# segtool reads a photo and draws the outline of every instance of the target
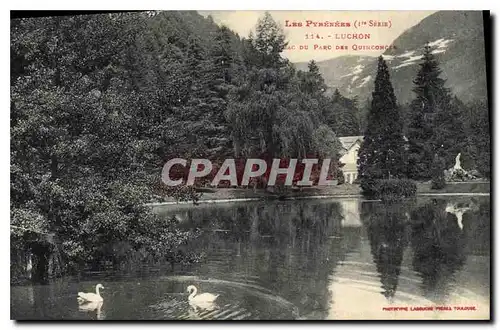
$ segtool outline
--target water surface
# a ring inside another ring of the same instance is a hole
[[[192,266],[158,267],[137,266],[133,272],[106,272],[87,274],[80,278],[66,278],[44,285],[15,286],[11,288],[11,315],[13,319],[106,319],[111,320],[206,319],[257,320],[294,319],[369,319],[416,318],[439,319],[448,318],[489,319],[490,265],[490,206],[488,197],[453,197],[437,199],[425,198],[391,205],[357,199],[279,201],[275,202],[249,202],[194,206],[182,205],[156,208],[157,213],[165,217],[176,217],[184,228],[200,228],[203,234],[187,248],[204,256],[201,262]],[[96,283],[103,283],[106,288],[103,292],[104,304],[81,310],[76,301],[77,291],[93,291]],[[215,304],[201,306],[189,305],[186,291],[187,285],[196,285],[200,293],[206,292],[220,295]],[[476,310],[388,311],[388,307],[420,307],[472,307]]]

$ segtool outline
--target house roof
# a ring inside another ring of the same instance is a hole
[[[362,142],[364,138],[364,136],[346,136],[344,137],[338,137],[342,145],[345,150],[348,150],[358,141]],[[408,142],[408,138],[405,136],[403,136],[404,141],[407,142]]]
[[[341,142],[343,147],[345,150],[349,150],[357,141],[363,141],[363,136],[347,136],[343,137],[338,137],[339,141]]]

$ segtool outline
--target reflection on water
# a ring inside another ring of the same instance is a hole
[[[389,299],[393,298],[397,290],[398,283],[403,257],[403,253],[408,244],[408,235],[409,237],[406,215],[400,205],[388,205],[381,207],[381,204],[371,203],[364,203],[361,213],[364,220],[373,258],[377,271],[380,275],[382,286],[382,294]]]
[[[103,315],[102,314],[102,309],[103,303],[104,302],[100,301],[98,302],[87,302],[79,305],[79,311],[84,312],[86,312],[92,314],[96,313],[95,314],[96,319],[99,320],[104,319]]]
[[[412,247],[414,252],[413,263],[413,268],[422,278],[422,287],[423,295],[439,302],[446,302],[450,289],[455,281],[454,274],[462,267],[466,257],[464,253],[465,241],[463,233],[458,224],[457,217],[453,214],[446,212],[446,202],[434,200],[432,202],[419,207],[412,211]]]
[[[13,287],[11,297],[12,319],[270,319],[287,319],[440,318],[489,318],[490,217],[488,199],[453,199],[445,200],[420,199],[416,201],[390,205],[353,199],[335,201],[315,200],[246,203],[221,205],[179,206],[157,209],[165,217],[175,215],[183,228],[201,228],[204,234],[187,248],[205,254],[202,263],[189,266],[177,266],[173,271],[169,268],[148,268],[149,274],[141,267],[140,272],[130,274],[96,274],[77,281],[73,279],[60,280],[49,285]],[[476,312],[388,312],[381,310],[388,306],[433,306],[459,303],[476,306]],[[98,282],[105,282],[104,305],[90,306],[84,310],[76,304],[76,293],[93,287]],[[211,306],[194,306],[188,302],[186,291],[187,285],[196,285],[200,291],[221,295]]]
[[[417,202],[388,205],[364,202],[360,206],[363,229],[368,242],[371,258],[368,257],[367,244],[361,244],[362,248],[350,253],[346,261],[336,272],[332,278],[331,289],[334,293],[334,302],[329,317],[337,319],[391,319],[395,318],[412,319],[424,318],[429,319],[466,319],[489,318],[489,227],[490,219],[488,202],[471,200],[460,201],[432,200],[421,200]],[[392,312],[382,311],[383,307],[449,307],[436,311],[404,311]],[[477,310],[467,312],[454,310],[455,305],[473,307]],[[467,219],[461,226],[456,214],[457,210]],[[379,282],[376,286],[374,280],[378,276]],[[481,251],[483,259],[476,254]]]

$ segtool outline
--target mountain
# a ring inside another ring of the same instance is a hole
[[[368,84],[370,78],[359,79],[359,75],[363,72],[365,67],[372,65],[376,61],[376,57],[368,56],[346,55],[323,61],[316,62],[325,81],[326,85],[330,87],[329,94],[336,88],[344,95],[350,95],[352,91],[352,87],[357,86],[361,89],[367,82]],[[302,62],[300,63],[295,63],[296,68],[300,70],[307,71],[307,67],[308,63]]]
[[[482,11],[441,11],[428,16],[419,23],[401,34],[393,43],[395,47],[386,51],[383,55],[387,62],[390,69],[391,77],[397,99],[402,104],[410,101],[414,96],[412,90],[413,86],[412,82],[418,70],[422,51],[425,44],[429,43],[440,64],[443,78],[447,79],[447,85],[456,96],[465,102],[475,99],[487,99],[487,94],[483,23]],[[357,96],[362,100],[370,96],[373,89],[373,83],[376,73],[376,58],[368,56],[343,56],[317,63],[327,84],[331,89],[338,88],[341,93],[346,96]],[[305,70],[304,63],[297,63],[297,68]]]

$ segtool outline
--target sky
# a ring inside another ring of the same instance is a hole
[[[273,17],[283,29],[289,43],[289,48],[282,54],[293,62],[306,62],[312,60],[320,61],[344,55],[367,55],[378,56],[386,49],[352,49],[358,45],[365,46],[389,45],[402,33],[407,29],[415,25],[436,11],[269,11]],[[211,15],[217,24],[224,24],[237,33],[242,37],[247,37],[254,29],[258,19],[263,15],[265,11],[198,11],[205,16]],[[340,22],[349,23],[351,27],[314,27],[313,22],[306,26],[307,21],[316,22]],[[292,22],[302,23],[302,27],[296,27],[286,26],[287,19],[290,26]],[[370,21],[384,23],[389,26],[370,26]],[[357,35],[358,39],[342,39],[342,37],[355,38]],[[366,25],[359,26],[359,22],[366,22]],[[360,39],[360,33],[365,39]]]

